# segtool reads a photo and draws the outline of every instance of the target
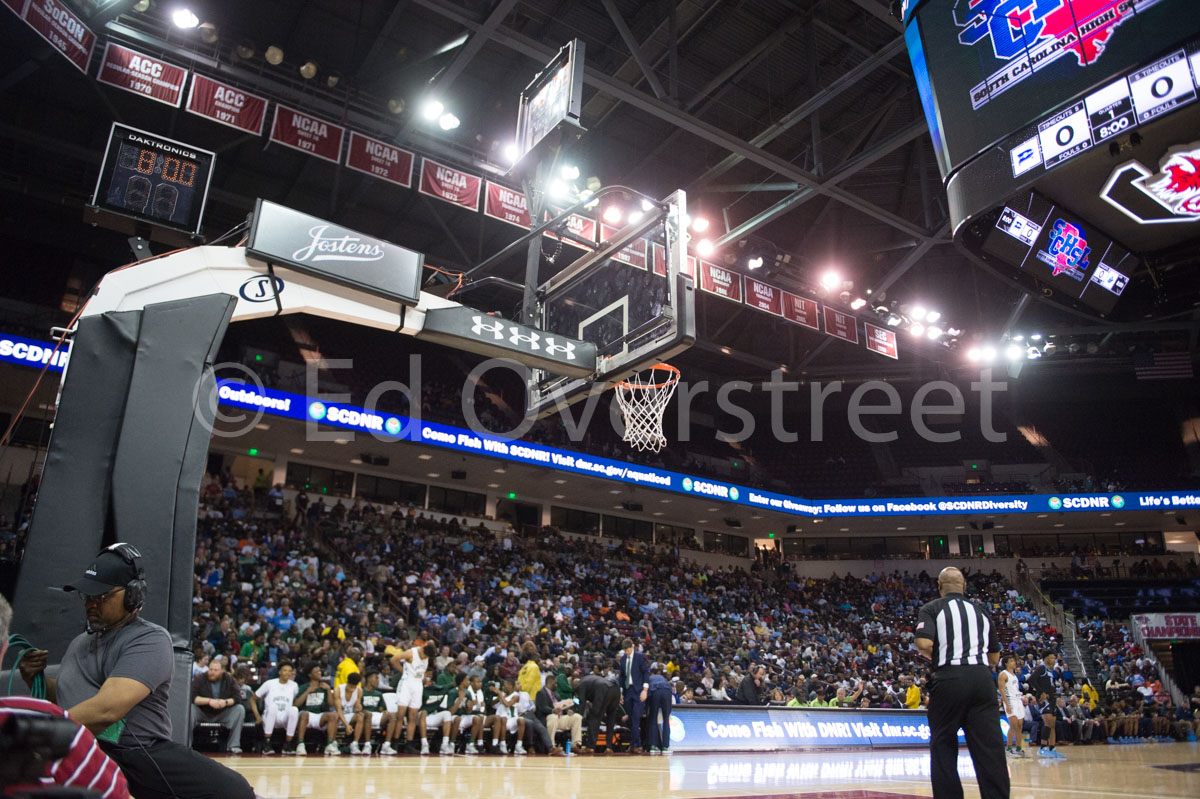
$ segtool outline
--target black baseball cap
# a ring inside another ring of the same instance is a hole
[[[124,586],[138,577],[136,566],[128,562],[115,551],[106,550],[101,552],[84,572],[82,577],[68,585],[63,585],[63,590],[69,592],[77,592],[86,596],[94,596],[102,594],[115,587]]]

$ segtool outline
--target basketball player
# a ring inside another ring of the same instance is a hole
[[[307,729],[325,729],[327,737],[327,744],[323,754],[330,755],[340,755],[340,750],[337,744],[338,714],[330,710],[331,688],[324,678],[320,666],[314,663],[308,670],[308,682],[300,688],[300,693],[295,702],[300,711],[298,724],[302,737]]]
[[[346,683],[336,686],[334,705],[338,717],[338,721],[348,732],[351,742],[349,749],[350,755],[358,755],[363,754],[358,745],[357,740],[362,717],[362,697],[361,674],[355,671],[349,675]]]
[[[422,711],[418,724],[418,731],[421,741],[421,755],[429,754],[429,744],[427,733],[429,727],[440,728],[442,735],[440,755],[453,755],[461,721],[458,711],[463,700],[463,694],[454,686],[441,690],[431,687],[426,689],[425,708],[433,707],[431,711]]]
[[[277,678],[265,681],[255,693],[258,698],[263,700],[264,710],[262,715],[263,721],[264,738],[269,742],[272,734],[282,722],[285,727],[287,738],[284,751],[299,755],[306,755],[306,748],[302,739],[296,741],[299,718],[299,710],[294,703],[299,693],[298,686],[293,679],[294,669],[290,663],[284,662],[279,665]]]
[[[524,730],[524,720],[520,718],[520,713],[525,709],[518,709],[519,696],[511,679],[503,679],[499,688],[492,687],[495,700],[494,713],[484,720],[484,728],[492,730],[492,753],[502,752],[501,743],[507,744],[507,735],[514,733],[518,736],[512,751],[513,754],[526,754],[523,746]]]
[[[1054,669],[1056,662],[1056,654],[1048,650],[1044,655],[1042,662],[1036,666],[1031,673],[1029,683],[1034,689],[1034,694],[1038,699],[1038,703],[1043,722],[1043,730],[1041,736],[1042,747],[1037,751],[1039,756],[1054,759],[1066,759],[1063,755],[1056,750],[1056,721],[1061,713],[1057,706],[1056,690],[1054,686]]]
[[[379,688],[379,674],[376,670],[367,673],[361,700],[362,708],[362,718],[359,729],[359,748],[369,754],[372,748],[372,733],[377,730],[387,730],[392,715],[385,709],[383,695]],[[397,754],[386,739],[380,751],[381,755]]]
[[[483,745],[482,732],[486,715],[486,704],[481,677],[463,677],[459,687],[459,729],[468,728],[469,736],[466,750],[466,754],[477,754]]]
[[[1019,679],[1016,674],[1016,657],[1010,653],[1003,657],[1003,669],[998,676],[998,687],[1004,711],[1009,723],[1008,737],[1006,751],[1011,757],[1028,757],[1022,747],[1022,725],[1024,714],[1024,709],[1019,686]]]
[[[418,715],[422,702],[423,681],[431,658],[437,655],[437,644],[432,641],[426,641],[421,647],[416,646],[394,655],[391,661],[393,669],[402,673],[397,693],[398,705],[397,713],[401,713],[407,708],[406,734],[407,736],[406,753],[415,754],[419,753],[415,732],[418,726]]]

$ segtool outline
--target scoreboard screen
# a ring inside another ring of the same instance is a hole
[[[573,40],[560,51],[520,94],[517,132],[518,162],[538,147],[545,138],[560,125],[566,123],[579,127],[581,114],[584,43],[580,40]]]
[[[906,38],[923,105],[944,179],[1013,131],[1060,110],[1065,103],[1083,92],[1105,86],[1172,42],[1200,33],[1200,17],[1195,0],[927,0],[908,3]],[[1096,125],[1118,130],[1126,110],[1120,107],[1118,98],[1106,108],[1088,108]],[[1077,143],[1050,142],[1068,154]]]
[[[93,199],[93,206],[192,235],[199,233],[215,156],[212,152],[120,124],[113,124]]]

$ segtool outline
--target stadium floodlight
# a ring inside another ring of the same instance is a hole
[[[563,200],[568,196],[569,190],[568,184],[564,181],[560,179],[552,179],[547,186],[547,191],[551,198],[557,200]]]
[[[843,282],[839,273],[833,269],[829,269],[820,276],[820,284],[826,292],[830,292],[841,286]]]
[[[1035,341],[1041,341],[1043,337],[1041,333],[1035,333],[1030,336],[1030,340]]]
[[[925,327],[920,323],[914,322],[909,329],[909,331],[914,337],[918,337],[922,336],[925,332]]]
[[[990,345],[987,345],[980,349],[980,359],[985,363],[993,363],[996,359],[998,354],[996,348]]]
[[[929,310],[926,315],[926,322],[931,324],[939,320],[942,314],[938,311],[934,310]]]
[[[1013,341],[1018,342],[1024,342],[1024,335],[1020,334],[1016,334],[1011,337]]]
[[[519,146],[514,142],[510,142],[503,147],[503,155],[506,161],[511,164],[516,162],[520,154]]]
[[[714,250],[714,246],[711,240],[707,239],[701,239],[697,244],[696,248],[699,255],[704,256],[710,256]]]
[[[448,112],[441,115],[438,120],[439,127],[444,131],[448,131],[453,130],[459,127],[460,121],[458,117],[451,113]]]
[[[175,26],[182,29],[190,29],[195,28],[201,23],[196,14],[188,8],[184,7],[172,12],[171,18]]]
[[[926,309],[921,306],[913,306],[908,314],[913,320],[918,322],[926,320],[927,313]]]
[[[696,232],[701,233],[705,232],[709,228],[710,224],[709,220],[706,217],[698,216],[692,220],[691,225],[692,229]]]
[[[902,321],[902,317],[895,313],[889,313],[885,321],[886,325],[890,327],[895,327],[899,325]]]
[[[1038,347],[1034,346],[1029,346],[1026,352],[1026,356],[1028,360],[1034,360],[1038,359],[1042,357],[1042,352]]]
[[[618,224],[621,222],[623,215],[621,208],[615,205],[610,205],[604,210],[603,215],[604,221],[612,225]]]
[[[422,107],[422,114],[423,118],[429,121],[434,121],[440,118],[445,110],[444,106],[438,99],[428,99]]]
[[[858,297],[853,300],[850,304],[850,307],[854,310],[858,310],[864,307],[868,303],[864,298]]]
[[[1017,361],[1023,359],[1025,356],[1025,350],[1020,345],[1013,343],[1015,344],[1009,344],[1005,349],[1005,358],[1010,361]]]
[[[562,166],[560,172],[561,176],[564,180],[571,181],[578,179],[580,175],[579,166],[567,164]]]
[[[629,224],[638,224],[644,217],[644,212],[640,210],[635,210],[628,213],[627,220]]]
[[[926,330],[927,337],[931,340],[937,340],[943,335],[943,331],[939,328],[935,326],[929,326]]]
[[[753,270],[760,269],[763,265],[764,261],[762,255],[757,255],[748,259],[747,264],[748,269]]]
[[[981,350],[977,347],[972,347],[967,352],[966,356],[969,361],[974,362],[978,362],[981,360],[982,356]]]

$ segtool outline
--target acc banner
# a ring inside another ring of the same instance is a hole
[[[113,43],[108,41],[96,80],[177,108],[182,103],[183,89],[188,74],[187,70],[153,57]]]
[[[424,158],[422,162],[419,190],[422,194],[436,198],[448,203],[477,212],[483,179]]]
[[[1164,639],[1196,641],[1200,639],[1200,614],[1194,613],[1186,613],[1166,614],[1154,613],[1133,616],[1132,622],[1138,626],[1144,639]]]
[[[529,213],[526,198],[523,193],[492,182],[487,180],[484,208],[485,215],[528,230],[531,226]]]
[[[340,163],[345,128],[279,104],[276,108],[270,139],[287,147],[307,153],[335,163]]]
[[[647,269],[648,253],[648,241],[644,239],[635,239],[620,251],[616,253],[611,257],[643,270]],[[607,241],[618,233],[619,229],[600,223],[601,242]]]
[[[777,315],[782,315],[783,311],[781,290],[756,279],[747,277],[745,281],[746,287],[746,305]]]
[[[384,142],[351,131],[346,162],[347,167],[410,189],[414,154]]]
[[[700,287],[706,292],[739,302],[742,300],[742,282],[741,275],[722,268],[710,262],[700,261]]]
[[[197,74],[193,77],[185,109],[189,112],[212,120],[218,123],[256,135],[261,135],[265,122],[267,99],[227,84]]]
[[[825,305],[823,311],[826,334],[856,344],[858,343],[858,335],[856,321],[856,317],[841,312]]]
[[[820,330],[819,315],[820,306],[817,302],[786,291],[781,291],[782,297],[783,314],[786,319],[814,330]]]
[[[25,21],[32,29],[72,63],[78,69],[86,74],[97,37],[70,8],[60,0],[9,0],[4,1],[15,11],[23,7]]]
[[[894,359],[898,359],[898,350],[897,339],[895,331],[878,327],[869,323],[865,323],[866,347],[872,351]]]

